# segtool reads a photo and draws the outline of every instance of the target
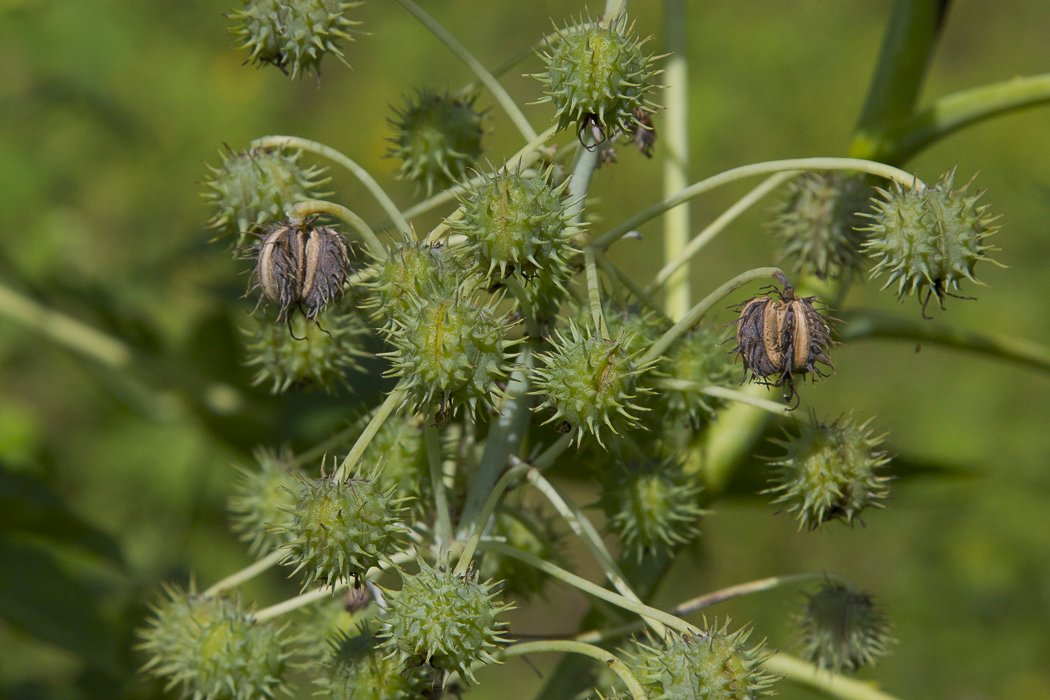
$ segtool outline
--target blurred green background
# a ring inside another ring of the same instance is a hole
[[[397,164],[385,157],[390,106],[420,87],[457,88],[472,76],[396,4],[372,0],[356,12],[368,33],[346,49],[353,70],[327,59],[321,85],[242,65],[220,2],[0,0],[0,283],[124,341],[151,360],[140,371],[115,371],[45,339],[0,313],[0,698],[160,697],[160,688],[138,679],[132,633],[163,580],[212,582],[248,563],[246,551],[226,529],[224,505],[235,470],[258,444],[307,447],[355,415],[349,395],[293,394],[277,401],[253,386],[239,355],[246,309],[244,268],[209,241],[201,184],[224,143],[238,150],[261,134],[296,134],[329,143],[367,167],[402,205],[415,201],[413,188],[392,179]],[[1050,698],[1050,380],[1034,370],[909,342],[861,342],[836,349],[836,378],[804,391],[804,402],[826,417],[852,410],[889,432],[890,449],[910,462],[946,467],[947,472],[898,480],[887,509],[867,517],[867,527],[796,534],[794,522],[751,495],[762,477],[743,472],[732,495],[717,502],[698,546],[683,554],[658,601],[665,604],[741,580],[802,570],[840,572],[879,596],[896,627],[896,653],[866,675],[903,698]],[[891,4],[888,0],[690,2],[691,175],[695,179],[738,164],[775,158],[843,154],[867,87]],[[1010,269],[983,266],[979,303],[953,300],[933,322],[1050,342],[1050,108],[1009,115],[950,137],[906,165],[929,181],[956,164],[963,179],[975,173],[989,203],[1003,216],[997,255]],[[954,3],[921,101],[967,87],[1049,70],[1050,5],[1043,0]],[[601,3],[443,1],[423,3],[487,65],[495,66],[542,34]],[[595,229],[630,215],[659,197],[661,166],[624,150],[616,167],[599,171],[593,187]],[[697,291],[702,294],[740,270],[773,262],[761,206],[709,247],[693,271]],[[748,621],[777,648],[793,649],[789,613],[801,607],[802,595],[782,590],[724,606],[714,613]],[[545,601],[513,615],[520,633],[572,631],[583,597],[556,587]],[[541,680],[517,661],[481,675],[480,697],[528,697]],[[616,255],[639,279],[659,267],[658,224],[649,224],[641,241],[623,241]],[[869,284],[855,286],[847,304],[918,318],[914,300],[901,305]],[[335,196],[370,220],[383,218],[369,197],[343,173],[333,170]],[[493,107],[485,147],[495,160],[520,145],[504,115]],[[750,184],[703,197],[691,209],[697,231]],[[522,104],[538,97],[533,58],[503,80]],[[660,46],[660,3],[644,0],[630,3],[640,31]],[[223,414],[206,400],[215,381],[232,386],[249,408]],[[265,603],[296,591],[277,572],[247,588]],[[538,129],[550,122],[547,104],[524,107]],[[782,698],[811,697],[805,690],[780,685]]]

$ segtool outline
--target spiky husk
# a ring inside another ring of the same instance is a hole
[[[326,196],[320,189],[328,180],[324,168],[316,167],[305,168],[299,164],[302,152],[282,150],[254,148],[244,152],[237,152],[227,148],[220,153],[221,163],[217,167],[207,166],[211,174],[205,184],[208,189],[201,195],[213,205],[214,213],[206,224],[217,231],[217,237],[232,236],[236,248],[243,249],[248,238],[285,217],[287,209],[298,201]]]
[[[146,627],[138,631],[142,641],[138,647],[150,657],[144,669],[149,676],[166,680],[169,688],[179,686],[184,697],[200,700],[255,700],[261,697],[271,698],[286,690],[284,676],[292,655],[288,647],[292,641],[283,626],[254,622],[248,611],[235,601],[222,598],[205,598],[195,593],[168,587],[165,600],[156,605]]]
[[[717,621],[700,635],[684,635],[670,632],[666,639],[651,645],[636,642],[627,662],[635,676],[643,686],[652,700],[750,700],[772,694],[772,685],[776,678],[762,669],[761,665],[768,656],[763,641],[748,648],[749,627],[729,633],[729,621],[719,627]]]
[[[474,109],[475,97],[459,98],[423,90],[403,108],[396,110],[395,118],[391,122],[396,132],[388,155],[402,161],[397,175],[423,188],[428,196],[436,189],[443,189],[458,181],[466,179],[468,172],[482,153],[483,115]]]
[[[706,512],[699,505],[698,499],[702,486],[696,477],[685,474],[677,460],[655,460],[641,463],[619,463],[603,472],[601,484],[602,488],[599,503],[607,516],[608,528],[619,537],[627,554],[632,554],[640,561],[644,555],[668,551],[679,545],[689,543],[700,535],[699,520]]]
[[[372,264],[375,273],[366,285],[369,293],[362,303],[363,308],[370,309],[372,319],[381,324],[383,331],[389,333],[426,299],[451,297],[469,278],[460,258],[450,255],[447,246],[419,243],[409,240],[406,233],[406,239],[386,257]]]
[[[828,522],[838,519],[851,526],[860,520],[860,513],[868,507],[883,508],[882,500],[888,495],[888,477],[878,472],[891,460],[879,447],[885,436],[874,434],[870,428],[871,419],[860,424],[848,413],[829,423],[821,422],[812,414],[809,421],[800,423],[797,435],[787,434],[787,439],[772,441],[785,448],[785,454],[779,458],[768,459],[777,469],[773,478],[774,486],[763,492],[776,496],[772,503],[785,505],[787,511],[794,514],[799,522],[799,528],[813,530]]]
[[[256,557],[289,542],[288,528],[291,524],[298,491],[302,484],[302,478],[295,466],[292,454],[287,450],[277,451],[260,447],[255,453],[257,469],[241,469],[242,476],[235,485],[228,502],[231,528],[241,539],[249,542],[249,551]]]
[[[285,528],[289,542],[284,546],[288,553],[283,563],[295,567],[292,576],[301,572],[304,589],[315,582],[331,585],[339,580],[356,579],[387,558],[402,545],[408,530],[401,520],[404,513],[403,504],[394,496],[393,489],[380,486],[376,473],[356,473],[340,480],[330,477],[304,480],[295,505],[292,522]]]
[[[499,663],[494,653],[508,640],[501,636],[507,625],[496,618],[511,607],[500,602],[494,590],[498,584],[491,581],[479,582],[469,575],[463,576],[430,565],[420,559],[418,574],[402,574],[402,589],[388,595],[388,607],[383,613],[381,634],[385,639],[384,645],[406,665],[428,663],[445,673],[458,672],[465,683],[475,683],[471,665]]]
[[[869,594],[829,581],[818,592],[807,595],[806,608],[799,620],[802,635],[803,655],[819,667],[835,671],[853,672],[888,654],[892,641],[889,623],[885,615]]]
[[[248,61],[255,65],[272,64],[294,79],[310,73],[320,77],[320,64],[325,55],[330,54],[348,66],[340,45],[353,40],[354,28],[361,24],[346,17],[349,11],[363,3],[338,0],[243,0],[243,7],[230,13],[230,19],[237,23],[230,29],[240,43],[238,48],[248,51]]]
[[[429,667],[421,665],[404,666],[396,656],[388,654],[381,648],[381,641],[367,627],[352,636],[342,632],[332,641],[323,666],[323,673],[314,681],[322,690],[322,695],[333,700],[417,700],[421,698],[430,697],[435,685],[434,673]]]
[[[419,514],[430,506],[431,483],[423,435],[423,420],[419,415],[399,414],[385,420],[361,457],[363,462],[379,464],[381,468],[378,478],[384,488],[392,488],[396,498],[404,500],[412,510]],[[359,424],[364,428],[366,419]]]
[[[808,173],[794,179],[789,183],[786,195],[769,226],[780,245],[780,258],[794,259],[793,270],[801,274],[813,274],[821,278],[839,279],[844,273],[857,267],[861,258],[860,248],[865,236],[858,228],[865,223],[859,214],[867,210],[870,189],[862,177],[834,173]]]
[[[895,183],[890,190],[878,189],[881,198],[872,201],[872,213],[866,215],[871,223],[863,230],[868,234],[862,250],[874,261],[870,277],[888,276],[882,290],[896,284],[899,299],[916,293],[925,307],[932,296],[943,308],[944,297],[953,295],[963,280],[983,285],[974,275],[974,268],[980,260],[999,264],[987,255],[997,249],[987,241],[998,230],[997,217],[990,214],[987,206],[977,203],[984,192],[969,193],[970,182],[959,188],[954,187],[954,168],[931,187],[906,189]]]

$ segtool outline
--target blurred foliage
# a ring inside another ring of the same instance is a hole
[[[148,698],[161,692],[138,676],[132,633],[163,580],[211,582],[249,562],[244,548],[228,530],[224,506],[231,482],[256,445],[309,447],[355,418],[347,392],[294,394],[277,401],[253,386],[242,360],[246,278],[203,228],[209,213],[197,193],[224,143],[236,149],[264,133],[293,133],[329,143],[369,168],[401,204],[415,201],[413,187],[394,180],[397,163],[386,158],[389,108],[418,88],[453,89],[471,80],[466,70],[403,11],[377,0],[359,11],[369,35],[347,48],[352,70],[326,62],[320,84],[246,66],[228,37],[222,2],[0,0],[0,281],[122,340],[151,361],[154,372],[130,373],[110,370],[0,319],[0,698]],[[1050,534],[1045,514],[1050,491],[1050,388],[1046,375],[947,350],[896,342],[860,342],[837,349],[837,377],[805,393],[807,402],[829,417],[852,409],[888,431],[898,479],[887,510],[871,516],[867,528],[798,534],[793,520],[749,495],[765,482],[758,463],[745,468],[705,525],[700,543],[680,558],[657,603],[667,604],[740,580],[802,570],[843,572],[885,604],[900,644],[872,675],[900,697],[1007,698],[1050,696]],[[747,3],[690,3],[691,145],[694,178],[746,162],[782,157],[843,154],[873,67],[890,2],[753,0]],[[1050,231],[1050,136],[1047,109],[1007,116],[948,138],[907,165],[928,180],[955,164],[989,190],[986,200],[1005,216],[998,242],[1009,270],[986,268],[980,302],[958,302],[934,321],[1050,342]],[[1042,0],[1006,0],[996,3],[955,3],[922,100],[984,83],[1049,70],[1050,7]],[[496,65],[556,23],[585,12],[584,2],[491,3],[461,0],[433,4],[432,11],[488,65]],[[659,196],[660,163],[623,153],[620,166],[599,172],[593,191],[603,225],[635,212]],[[694,267],[696,290],[707,290],[736,271],[772,261],[760,210],[742,218]],[[727,604],[718,614],[751,621],[774,647],[793,648],[787,613],[801,610],[803,597],[780,591]],[[511,627],[522,632],[569,632],[581,601],[559,589],[537,608],[515,612]],[[655,223],[615,251],[639,279],[659,265]],[[359,185],[335,171],[332,188],[370,221],[383,218]],[[849,305],[917,315],[918,309],[856,284]],[[519,145],[503,114],[493,109],[485,146],[491,154],[509,153]],[[537,97],[535,57],[503,80],[523,104]],[[248,586],[263,604],[289,595],[295,588],[275,573]],[[744,189],[715,194],[692,206],[698,228]],[[224,413],[208,393],[216,380],[229,385],[248,409]],[[641,35],[660,32],[656,2],[631,2]],[[377,371],[356,376],[353,400],[374,395]],[[523,694],[540,682],[524,664],[514,663]],[[524,107],[534,125],[547,124],[549,107]],[[805,691],[784,686],[781,698],[810,697]]]

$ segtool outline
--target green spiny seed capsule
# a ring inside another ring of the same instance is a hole
[[[882,507],[881,501],[888,495],[888,477],[878,473],[891,459],[879,448],[885,436],[873,434],[869,427],[872,420],[861,423],[856,422],[851,415],[845,415],[830,423],[825,423],[812,416],[808,422],[801,423],[798,434],[775,442],[786,449],[782,457],[767,460],[778,468],[774,477],[774,486],[765,492],[775,495],[774,504],[786,504],[788,511],[796,515],[800,528],[813,530],[836,518],[851,526],[860,520],[860,513],[867,507]]]
[[[493,522],[490,536],[504,540],[508,545],[548,562],[557,563],[561,560],[559,544],[560,536],[555,527],[555,521],[539,512],[519,511],[503,506]],[[503,580],[503,591],[507,596],[525,598],[541,593],[550,576],[538,569],[511,557],[507,557],[495,552],[486,552],[480,568],[480,578],[487,580]]]
[[[295,466],[291,453],[285,450],[279,452],[262,448],[255,451],[257,470],[241,469],[242,478],[236,483],[228,504],[232,529],[243,540],[249,542],[249,551],[257,557],[289,542],[288,529],[292,523],[294,509],[302,480]]]
[[[706,512],[699,505],[698,499],[702,487],[696,478],[683,473],[680,463],[672,460],[654,460],[647,462],[620,463],[613,469],[605,470],[601,483],[602,489],[599,503],[607,516],[609,529],[619,537],[627,553],[632,553],[639,561],[645,554],[666,551],[678,545],[689,543],[700,535],[699,520]]]
[[[540,101],[551,101],[555,107],[558,129],[562,130],[574,123],[581,140],[585,133],[599,143],[619,132],[633,134],[646,115],[659,108],[648,99],[657,86],[655,79],[658,72],[653,66],[653,57],[642,52],[645,41],[633,37],[625,15],[607,22],[587,22],[559,33],[557,41],[550,43],[541,54],[546,66],[546,72],[535,76],[544,83],[544,96]]]
[[[567,432],[578,428],[577,440],[581,440],[583,431],[590,432],[602,444],[601,430],[603,426],[617,435],[623,429],[633,429],[639,425],[637,412],[644,410],[633,401],[643,390],[638,387],[638,377],[650,368],[651,364],[641,365],[627,350],[631,343],[630,337],[621,336],[615,340],[608,340],[585,332],[571,322],[567,336],[556,330],[551,338],[552,350],[539,355],[540,364],[532,371],[537,394],[544,400],[535,410],[554,409],[554,415],[545,422],[561,421],[560,429]]]
[[[870,189],[861,177],[836,173],[808,173],[794,179],[789,183],[786,196],[776,211],[769,228],[780,243],[780,257],[794,259],[794,271],[804,274],[813,274],[823,279],[838,279],[858,265],[860,260],[860,247],[865,234],[859,229],[863,223],[860,213],[867,209]]]
[[[272,64],[294,79],[311,72],[319,77],[321,60],[329,53],[348,66],[340,46],[343,41],[353,41],[354,28],[361,23],[346,17],[347,12],[363,3],[338,0],[243,0],[243,8],[230,13],[230,19],[238,23],[230,29],[240,43],[239,48],[249,52],[248,61],[255,65]]]
[[[657,395],[657,408],[670,424],[685,423],[697,429],[704,420],[713,417],[717,409],[723,404],[723,400],[704,393],[707,388],[725,386],[730,382],[731,366],[720,336],[706,327],[699,326],[678,340],[670,349],[665,359],[661,362],[659,373],[670,378],[670,383],[662,386]]]
[[[442,189],[467,177],[468,170],[482,154],[483,115],[474,109],[475,97],[457,98],[424,90],[403,109],[396,110],[396,117],[391,122],[397,133],[389,155],[402,161],[398,176],[425,188],[428,196],[436,189]]]
[[[466,683],[476,683],[471,665],[498,663],[495,653],[501,645],[509,641],[501,636],[508,624],[498,619],[498,615],[512,608],[496,599],[496,582],[480,583],[470,575],[464,576],[434,567],[420,559],[418,573],[412,575],[402,572],[402,589],[389,594],[387,608],[383,613],[381,634],[385,639],[384,645],[407,666],[425,662],[446,673],[457,672]]]
[[[982,285],[974,276],[975,265],[980,261],[996,262],[986,254],[997,249],[987,241],[999,228],[994,224],[998,217],[988,214],[987,205],[977,204],[983,192],[968,193],[970,183],[954,189],[954,168],[931,187],[903,189],[898,183],[890,190],[878,190],[882,198],[873,201],[873,213],[865,215],[872,222],[864,229],[868,236],[863,246],[864,252],[875,262],[870,276],[888,275],[883,290],[896,282],[898,298],[915,293],[921,300],[924,313],[932,296],[943,309],[944,296],[953,296],[963,279]]]
[[[288,554],[283,563],[296,567],[293,575],[303,572],[303,589],[318,580],[329,586],[340,580],[359,578],[399,548],[408,530],[401,521],[403,506],[393,495],[393,489],[381,487],[376,475],[359,473],[340,480],[329,477],[304,481],[295,504],[292,521],[286,528]]]
[[[430,502],[431,484],[423,434],[423,419],[417,415],[400,414],[385,420],[361,457],[363,462],[379,464],[383,467],[378,479],[386,487],[392,488],[396,498],[406,500],[414,510],[420,511],[428,507]],[[361,428],[365,427],[365,421],[361,421]]]
[[[730,633],[728,620],[721,628],[716,623],[699,635],[686,635],[670,633],[665,640],[649,645],[638,642],[629,657],[628,664],[650,698],[662,700],[749,700],[773,694],[772,686],[776,678],[762,669],[761,664],[771,655],[765,650],[764,641],[748,648],[747,641],[751,630],[745,627]]]
[[[289,665],[288,635],[283,627],[254,622],[248,611],[232,600],[205,597],[172,589],[167,590],[167,599],[155,606],[147,627],[139,631],[142,641],[140,647],[150,658],[143,670],[150,676],[168,681],[169,687],[180,686],[185,697],[225,700],[253,700],[260,697],[274,697],[280,692],[287,692],[283,676]]]
[[[322,668],[322,673],[314,682],[321,687],[323,696],[341,700],[416,700],[430,697],[436,686],[433,670],[428,667],[420,665],[405,667],[395,656],[384,653],[380,640],[366,628],[354,637],[341,632],[332,643]]]
[[[319,188],[329,181],[324,176],[324,169],[316,167],[304,168],[298,163],[302,152],[253,148],[245,152],[235,152],[229,149],[220,154],[221,162],[218,167],[207,166],[212,175],[206,183],[208,190],[202,195],[214,206],[214,213],[206,225],[217,230],[219,235],[233,237],[238,248],[244,244],[250,234],[283,218],[288,208],[299,201],[324,196]]]
[[[742,360],[746,377],[768,386],[787,387],[785,399],[789,400],[795,395],[794,378],[825,376],[817,366],[818,362],[830,368],[832,364],[827,354],[831,341],[829,323],[814,304],[814,297],[797,297],[792,287],[785,283],[783,292],[776,291],[777,298],[767,295],[752,298],[741,305],[736,328],[737,347],[733,350]]]
[[[361,346],[370,330],[359,317],[347,311],[330,310],[323,316],[323,323],[311,323],[305,318],[296,316],[288,319],[289,329],[267,323],[258,323],[247,344],[247,365],[256,369],[253,385],[270,384],[270,393],[281,394],[293,387],[319,387],[327,392],[338,384],[349,388],[348,374],[361,370],[360,359],[369,355]]]
[[[335,230],[325,227],[307,227],[282,222],[273,227],[258,244],[255,277],[255,282],[266,298],[280,307],[279,318],[286,320],[292,309],[299,309],[309,320],[315,320],[327,304],[341,297],[349,272],[349,248],[343,236]]]
[[[498,270],[500,278],[514,271],[525,278],[546,272],[555,281],[562,281],[568,274],[568,261],[575,251],[571,243],[577,230],[570,226],[566,200],[563,195],[568,181],[556,187],[550,186],[550,170],[542,174],[500,171],[489,177],[481,184],[465,192],[461,198],[463,217],[449,222],[451,231],[466,236],[467,242],[463,249],[466,254],[475,258],[479,266],[489,274]]]
[[[844,585],[828,582],[817,592],[807,596],[806,608],[800,619],[804,656],[822,669],[853,672],[888,654],[888,648],[892,641],[889,623],[880,607],[876,605],[871,596],[865,592],[852,590]]]
[[[506,377],[507,350],[512,343],[507,336],[511,323],[495,304],[479,302],[471,292],[475,283],[469,279],[453,296],[412,299],[412,306],[399,318],[394,319],[395,327],[386,338],[395,349],[387,354],[393,364],[388,374],[402,379],[416,408],[445,418],[453,414],[465,404],[472,413],[493,402],[500,393],[498,383]]]
[[[602,314],[611,337],[624,336],[628,343],[626,350],[633,355],[641,355],[665,332],[671,328],[671,322],[662,314],[647,306],[616,298],[612,293],[602,293]],[[580,304],[575,308],[574,319],[579,326],[586,326],[592,323],[591,308],[586,304]]]
[[[448,249],[442,245],[433,245],[406,240],[383,259],[374,263],[375,274],[367,286],[370,293],[361,306],[371,310],[372,319],[381,323],[385,333],[397,327],[397,320],[414,311],[420,301],[436,297],[446,298],[453,295],[464,282],[467,273],[460,264],[459,258],[449,255]]]

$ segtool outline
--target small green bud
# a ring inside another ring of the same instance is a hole
[[[354,637],[341,632],[332,643],[323,667],[323,673],[314,682],[323,689],[321,694],[334,700],[415,700],[431,696],[435,684],[432,669],[421,665],[404,667],[396,657],[385,653],[378,638],[366,628]]]
[[[302,478],[296,468],[291,454],[286,449],[279,452],[266,449],[258,449],[255,454],[258,470],[241,469],[242,476],[235,485],[228,503],[232,530],[243,540],[249,542],[249,551],[257,556],[268,552],[290,541],[287,528],[291,525],[298,492],[302,484]]]
[[[291,654],[287,648],[288,636],[283,627],[254,622],[250,614],[234,601],[220,598],[209,598],[168,588],[167,599],[155,606],[147,627],[139,631],[142,641],[139,648],[151,657],[143,669],[148,675],[168,681],[168,687],[181,686],[184,697],[220,700],[254,700],[260,697],[273,697],[281,691],[287,691],[283,677],[288,668]]]
[[[230,29],[240,43],[239,48],[249,52],[248,61],[255,65],[272,64],[294,79],[311,72],[319,77],[321,61],[326,54],[331,54],[347,66],[340,44],[344,41],[353,41],[354,28],[361,23],[350,20],[345,14],[363,3],[338,0],[244,0],[242,9],[231,12],[230,16],[237,24]]]
[[[402,589],[389,594],[387,609],[383,612],[381,636],[385,637],[385,646],[407,666],[423,662],[447,673],[457,672],[466,684],[476,682],[471,668],[473,664],[490,664],[499,662],[495,655],[501,645],[509,641],[501,636],[508,623],[496,619],[511,607],[498,601],[494,592],[496,582],[480,583],[469,575],[463,576],[430,565],[419,559],[419,572],[413,575],[402,572]]]
[[[303,481],[294,509],[292,522],[281,530],[289,540],[285,547],[288,553],[283,563],[296,567],[292,574],[303,573],[303,589],[317,581],[330,585],[340,580],[359,578],[399,548],[407,534],[407,528],[401,521],[403,506],[393,495],[393,489],[381,487],[375,474],[358,473],[341,480],[328,477]]]
[[[616,435],[623,429],[633,429],[639,425],[638,412],[644,410],[633,401],[643,390],[638,387],[638,377],[650,368],[652,364],[640,365],[627,349],[631,344],[631,338],[623,335],[612,341],[585,332],[571,322],[567,336],[556,330],[551,337],[551,351],[537,355],[540,362],[533,372],[535,392],[544,399],[536,410],[553,409],[555,414],[545,422],[561,421],[561,428],[565,433],[578,428],[577,440],[581,440],[584,431],[591,432],[601,445],[603,426]]]
[[[700,534],[699,521],[706,512],[699,505],[698,498],[702,488],[696,477],[684,474],[678,462],[669,460],[656,460],[642,463],[620,463],[603,473],[601,496],[599,502],[607,517],[609,529],[619,537],[627,553],[632,553],[639,561],[647,553],[662,552],[692,541]]]
[[[786,504],[788,512],[795,514],[799,522],[799,528],[813,530],[836,518],[851,526],[860,520],[860,513],[867,507],[883,508],[881,501],[888,495],[888,477],[877,472],[891,460],[880,448],[884,435],[875,436],[869,428],[871,420],[859,424],[848,414],[830,423],[824,423],[812,416],[808,422],[801,423],[797,435],[772,441],[786,449],[783,457],[768,459],[777,469],[774,478],[774,486],[764,492],[775,495],[774,504]]]
[[[638,642],[627,663],[652,700],[753,700],[773,693],[772,686],[776,678],[762,669],[761,665],[770,654],[765,649],[764,641],[748,648],[749,627],[729,632],[728,621],[721,627],[716,623],[699,635],[685,635],[670,632],[665,640],[649,645]]]
[[[319,188],[329,181],[323,168],[315,167],[304,168],[298,163],[302,152],[254,148],[244,152],[237,152],[227,149],[220,153],[221,162],[218,167],[208,166],[211,176],[205,183],[208,189],[202,195],[214,206],[214,213],[206,225],[218,231],[218,236],[232,236],[236,247],[241,248],[251,234],[284,218],[289,207],[300,201],[325,196]]]
[[[987,205],[977,204],[983,192],[968,193],[969,183],[958,189],[954,188],[955,169],[946,174],[934,185],[921,189],[917,188],[903,189],[898,183],[890,190],[877,190],[882,198],[873,201],[873,213],[864,215],[872,222],[863,230],[868,234],[862,250],[875,262],[870,276],[889,275],[882,290],[896,283],[899,299],[915,293],[921,300],[924,312],[932,296],[943,309],[944,296],[953,296],[963,279],[982,285],[974,276],[974,267],[981,261],[999,264],[986,254],[997,249],[987,241],[998,229],[996,216],[989,214]]]
[[[483,115],[474,109],[474,97],[462,99],[423,90],[405,107],[396,111],[396,118],[390,121],[397,132],[388,155],[401,160],[398,176],[424,188],[428,197],[436,189],[443,189],[458,181],[466,179],[469,169],[482,154]]]
[[[849,589],[844,585],[828,582],[817,592],[808,596],[805,610],[800,619],[804,656],[822,669],[853,672],[888,654],[888,648],[892,641],[889,624],[883,612],[868,593]]]

